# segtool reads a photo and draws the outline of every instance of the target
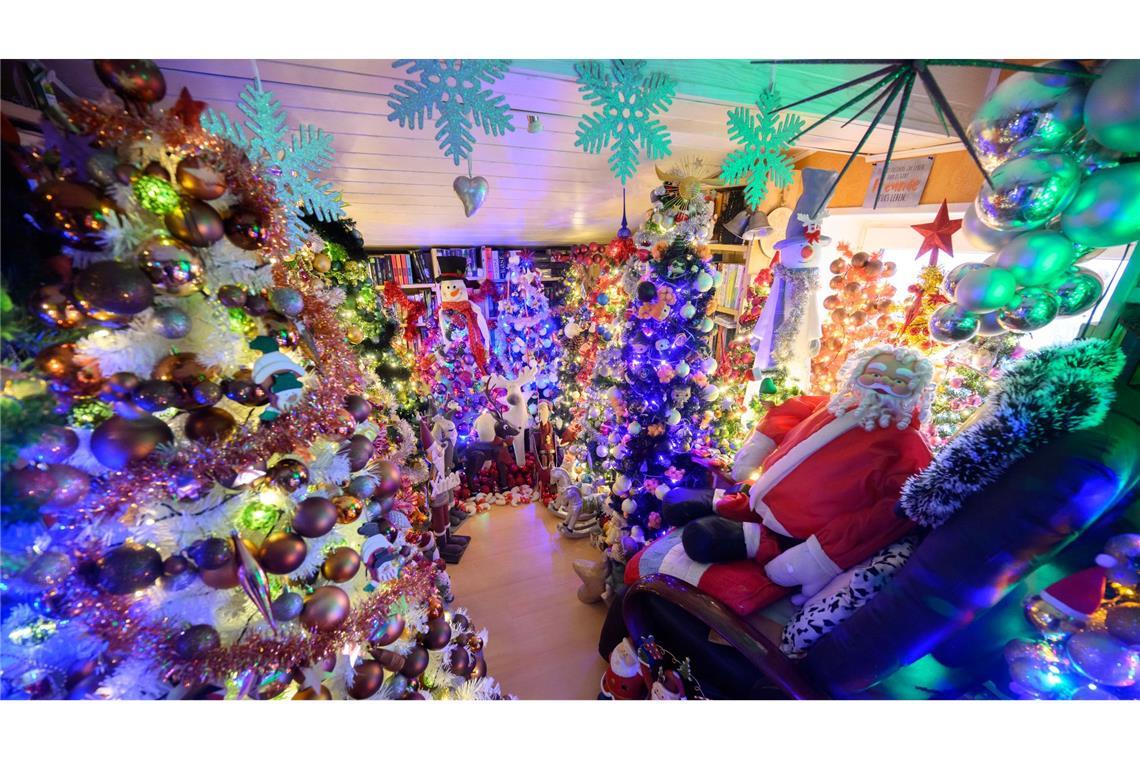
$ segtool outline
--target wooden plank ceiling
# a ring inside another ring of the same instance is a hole
[[[369,247],[468,245],[538,245],[610,240],[621,219],[621,186],[609,173],[605,155],[586,155],[574,146],[577,120],[588,110],[576,89],[571,61],[515,61],[507,77],[493,88],[511,105],[515,131],[497,139],[477,135],[472,170],[488,179],[491,188],[483,208],[468,220],[450,185],[465,170],[443,156],[434,141],[434,129],[411,131],[387,120],[389,94],[404,75],[387,60],[262,60],[255,62],[264,87],[274,92],[288,112],[289,125],[310,123],[334,134],[335,164],[325,176],[339,187]],[[738,60],[650,60],[646,70],[664,70],[678,80],[678,96],[663,120],[671,132],[673,155],[662,166],[697,157],[714,167],[732,147],[726,135],[725,112],[734,105],[750,103],[760,89],[768,85],[771,67]],[[168,101],[185,85],[194,97],[236,115],[235,101],[254,75],[254,62],[247,60],[159,60],[168,83]],[[780,66],[775,75],[786,103],[870,70],[866,65],[836,64],[824,66]],[[950,143],[924,93],[918,86],[896,150],[931,148]],[[987,70],[953,68],[936,72],[943,89],[961,119],[968,120],[983,97],[990,77]],[[850,151],[865,131],[866,121],[842,128],[839,122],[826,123],[800,140],[800,150]],[[44,60],[79,95],[98,98],[104,91],[87,60]],[[631,226],[642,219],[650,190],[657,184],[652,165],[644,164],[628,186]],[[866,155],[885,151],[891,118],[863,148]],[[805,118],[832,109],[850,95],[840,95],[803,108]],[[544,129],[535,135],[526,131],[526,114],[538,114]]]

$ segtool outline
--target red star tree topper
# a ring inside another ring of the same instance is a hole
[[[934,220],[929,223],[912,225],[912,229],[923,235],[923,241],[915,259],[921,258],[926,253],[931,253],[930,264],[936,266],[939,252],[944,252],[953,257],[952,234],[962,227],[962,220],[949,220],[947,201],[943,200]]]

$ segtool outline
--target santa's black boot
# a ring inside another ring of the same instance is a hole
[[[442,535],[437,537],[436,543],[441,558],[443,558],[447,564],[458,564],[467,548],[471,537],[461,537],[451,536],[449,530]],[[455,539],[464,539],[459,541]]]
[[[697,519],[684,528],[682,534],[682,544],[688,557],[698,562],[705,563],[723,562],[748,559],[748,554],[743,523],[717,516],[710,516]]]
[[[674,488],[667,493],[662,501],[662,516],[669,525],[678,526],[686,525],[693,520],[714,514],[713,499],[714,493],[712,489]]]

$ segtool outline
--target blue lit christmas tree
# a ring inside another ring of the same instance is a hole
[[[652,229],[644,228],[637,238],[650,243],[647,271],[633,292],[622,331],[621,358],[624,372],[611,392],[613,419],[607,443],[596,452],[607,457],[602,469],[616,471],[608,517],[617,530],[607,530],[607,555],[619,563],[667,528],[661,514],[661,499],[671,487],[697,484],[708,477],[692,458],[708,444],[712,414],[708,407],[720,392],[711,380],[717,368],[707,342],[714,325],[708,314],[717,280],[706,244],[707,226],[693,227],[688,220],[709,218],[709,202],[700,194],[686,200],[679,197],[675,186],[667,184],[654,193],[663,201],[653,218]]]
[[[507,278],[503,296],[499,302],[498,328],[502,341],[502,352],[497,355],[498,373],[510,379],[519,378],[532,364],[535,369],[535,381],[536,393],[532,396],[530,413],[535,414],[538,400],[554,401],[559,393],[558,385],[559,365],[562,352],[557,321],[552,312],[543,288],[541,274],[536,271],[530,258],[512,255],[508,261]]]

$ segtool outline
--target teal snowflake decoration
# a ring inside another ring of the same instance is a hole
[[[332,136],[311,125],[302,125],[289,140],[285,115],[273,94],[252,84],[246,87],[237,104],[238,109],[247,119],[243,124],[235,123],[224,113],[208,109],[201,117],[202,127],[208,132],[226,139],[243,148],[251,161],[265,170],[287,214],[288,237],[292,248],[302,247],[310,228],[301,218],[306,212],[323,221],[334,221],[344,216],[344,203],[330,183],[319,181],[315,175],[329,167],[333,159]]]
[[[579,123],[575,145],[581,147],[586,153],[597,154],[613,142],[609,164],[611,171],[624,185],[636,170],[639,160],[639,146],[649,160],[662,159],[670,154],[670,136],[664,124],[650,117],[657,114],[664,114],[674,97],[676,83],[671,77],[658,72],[643,76],[644,60],[613,60],[610,65],[612,78],[601,61],[589,61],[575,64],[580,91],[589,105],[601,108],[597,113],[583,115]]]
[[[387,119],[414,130],[423,128],[426,121],[438,110],[436,140],[446,156],[451,157],[457,166],[472,153],[475,143],[471,127],[478,126],[489,136],[499,136],[514,130],[510,115],[510,107],[501,95],[497,96],[483,84],[491,84],[505,77],[510,60],[423,60],[401,59],[392,63],[395,68],[407,67],[407,74],[419,74],[419,80],[409,80],[397,85],[388,105],[392,110]]]
[[[740,106],[728,112],[728,134],[731,140],[743,147],[726,155],[722,168],[722,180],[732,185],[747,177],[744,200],[754,208],[763,200],[769,183],[781,189],[793,181],[793,163],[786,151],[795,141],[804,126],[803,120],[793,114],[785,114],[782,119],[776,115],[781,102],[778,93],[772,88],[760,93],[756,101],[759,111],[758,117],[748,107]]]

